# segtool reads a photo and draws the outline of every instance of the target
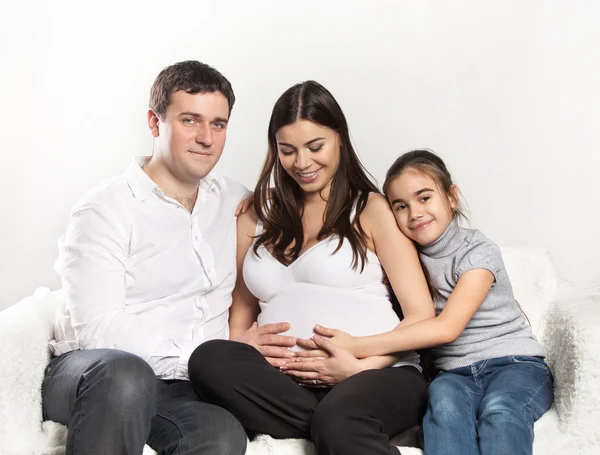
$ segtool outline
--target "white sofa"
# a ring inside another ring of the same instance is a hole
[[[545,251],[526,249],[503,249],[504,257],[517,299],[528,315],[535,333],[546,347],[548,361],[554,370],[556,398],[552,409],[536,424],[535,455],[572,455],[600,454],[600,287],[578,291],[559,288],[549,256]],[[40,454],[51,455],[64,454],[66,427],[52,422],[42,422],[40,390],[44,369],[49,359],[47,343],[53,336],[52,324],[57,303],[62,298],[62,292],[41,288],[32,296],[0,312],[0,455]],[[248,446],[247,455],[315,455],[312,445],[304,440],[275,440],[267,436],[260,436]],[[397,441],[403,455],[422,454],[419,449],[401,446],[402,441]],[[155,454],[147,446],[143,455]]]

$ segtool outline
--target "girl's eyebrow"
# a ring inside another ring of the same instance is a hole
[[[434,190],[430,188],[424,188],[414,192],[415,197],[416,196],[418,196],[423,193],[428,192],[433,192]],[[391,205],[394,205],[398,203],[402,203],[406,201],[403,200],[405,199],[399,198],[391,201]]]
[[[417,196],[425,192],[431,191],[435,191],[432,189],[428,188],[424,188],[415,192],[414,195]]]

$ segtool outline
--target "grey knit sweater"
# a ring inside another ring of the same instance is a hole
[[[526,319],[516,304],[511,285],[498,246],[477,230],[461,228],[454,219],[441,237],[432,244],[419,248],[421,261],[430,274],[434,287],[439,291],[434,301],[437,316],[439,315],[462,274],[473,269],[485,269],[493,273],[495,280],[485,299],[460,336],[453,342],[433,349],[436,367],[443,370],[450,370],[469,365],[482,360],[507,356],[544,356],[544,350],[533,335]]]

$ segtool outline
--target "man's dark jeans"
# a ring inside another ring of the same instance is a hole
[[[53,359],[46,368],[42,391],[44,419],[55,421],[69,426],[66,455],[76,454],[115,455],[124,454],[141,455],[145,443],[161,454],[243,455],[246,448],[246,435],[240,423],[227,410],[201,401],[188,381],[162,381],[157,379],[149,365],[136,355],[115,349],[74,350]]]

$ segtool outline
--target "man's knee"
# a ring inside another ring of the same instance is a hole
[[[173,453],[183,452],[188,453],[200,453],[208,455],[242,455],[246,453],[247,436],[245,431],[241,424],[231,413],[224,409],[216,406],[211,406],[207,414],[205,418],[211,422],[209,426],[192,429],[181,436],[179,450]],[[200,417],[196,420],[197,424],[203,422],[203,418]],[[202,413],[207,412],[206,407],[202,407]]]
[[[116,413],[120,410],[124,412],[131,411],[135,409],[152,409],[157,402],[157,380],[151,367],[141,358],[133,354],[118,350],[106,350],[106,354],[91,365],[83,375],[82,387],[81,391],[99,399],[104,406],[112,408]]]
[[[217,455],[243,455],[246,450],[247,438],[245,430],[239,421],[228,411],[221,408],[216,407],[211,410],[211,417],[219,431],[213,432],[212,437],[213,439],[214,451],[208,452]]]

